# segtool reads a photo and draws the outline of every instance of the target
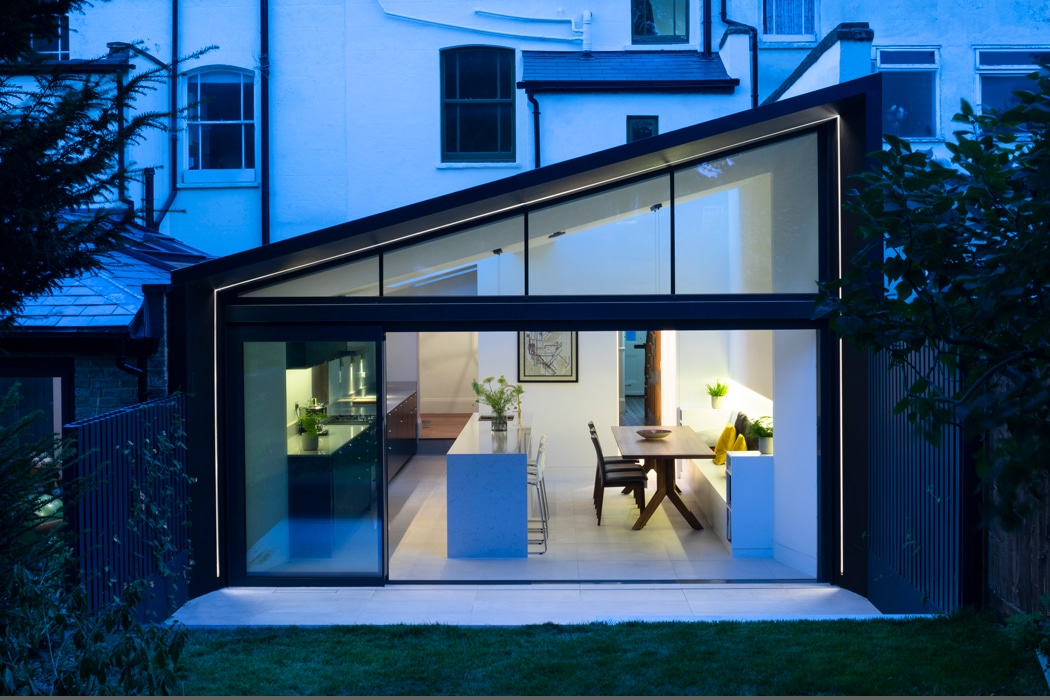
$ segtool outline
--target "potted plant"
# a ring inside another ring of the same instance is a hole
[[[507,415],[512,405],[516,405],[520,414],[520,398],[525,389],[519,385],[511,385],[502,374],[498,379],[494,377],[487,377],[480,383],[476,380],[472,380],[472,387],[477,397],[476,403],[489,406],[492,412],[491,430],[496,431],[507,431]]]
[[[300,446],[303,451],[317,451],[319,444],[318,416],[312,413],[307,413],[302,416],[297,421],[300,433]]]
[[[752,421],[748,428],[750,436],[757,438],[759,450],[761,454],[773,454],[773,425],[771,416],[763,416]]]
[[[721,408],[724,398],[728,391],[728,384],[725,383],[719,380],[714,385],[710,384],[706,384],[707,391],[711,399],[711,405],[713,409]]]

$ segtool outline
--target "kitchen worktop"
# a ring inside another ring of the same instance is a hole
[[[301,446],[301,435],[294,435],[287,440],[288,455],[323,456],[333,454],[343,447],[374,424],[328,424],[323,426],[328,430],[328,435],[320,435],[318,442],[319,446],[317,451],[302,451]]]
[[[388,413],[410,397],[412,394],[417,392],[417,386],[416,382],[406,381],[388,381],[387,386],[386,409]]]

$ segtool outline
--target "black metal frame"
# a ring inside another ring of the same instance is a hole
[[[880,81],[877,75],[518,175],[185,269],[173,273],[172,318],[186,330],[172,339],[172,356],[185,362],[172,368],[173,388],[187,388],[199,410],[190,412],[192,469],[200,477],[198,503],[210,503],[212,491],[225,503],[229,468],[220,471],[211,461],[216,430],[209,417],[212,405],[225,405],[225,395],[214,396],[214,372],[229,375],[227,359],[213,357],[212,348],[227,349],[226,327],[311,324],[333,324],[342,328],[378,327],[385,331],[562,329],[567,330],[675,329],[690,330],[809,328],[818,330],[818,418],[820,426],[818,493],[818,578],[864,594],[867,570],[864,552],[853,549],[866,527],[867,457],[864,439],[850,446],[848,467],[840,464],[840,428],[845,441],[866,426],[855,405],[864,403],[866,388],[857,371],[864,360],[841,348],[824,323],[812,319],[814,295],[683,295],[567,297],[529,296],[517,297],[429,298],[237,298],[237,292],[292,276],[291,270],[342,264],[402,244],[418,230],[439,236],[575,196],[585,188],[591,194],[705,160],[815,128],[819,135],[820,181],[820,279],[837,277],[839,260],[848,260],[855,243],[839,239],[838,230],[852,230],[851,214],[839,210],[847,186],[841,174],[864,170],[866,153],[879,148]],[[203,575],[191,582],[191,595],[226,586],[230,578],[222,563],[230,561],[220,540],[216,551],[208,541],[228,529],[224,513],[201,524],[193,542],[205,544],[199,560]],[[704,140],[704,157],[696,158],[693,142]],[[211,556],[217,565],[216,577],[208,575]]]
[[[382,585],[388,577],[389,553],[387,508],[386,411],[377,409],[374,427],[377,435],[378,493],[378,517],[382,525],[382,571],[377,575],[257,575],[248,575],[246,568],[246,499],[244,438],[245,431],[243,402],[227,399],[222,401],[225,418],[221,433],[226,437],[222,450],[228,482],[226,492],[226,578],[229,585],[299,586],[320,585]],[[385,379],[383,332],[374,326],[337,324],[321,325],[310,324],[248,325],[230,324],[225,333],[226,370],[222,390],[224,397],[243,396],[243,343],[259,341],[363,341],[376,343],[376,379],[378,387],[384,387]],[[377,406],[382,406],[384,398],[380,389],[377,393]]]

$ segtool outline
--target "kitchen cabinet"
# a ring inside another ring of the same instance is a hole
[[[289,548],[292,557],[326,558],[332,556],[333,548],[346,539],[361,515],[372,510],[376,501],[376,478],[379,471],[376,461],[376,429],[374,424],[367,426],[338,426],[329,428],[331,435],[321,438],[326,444],[316,452],[302,452],[298,450],[298,436],[289,441],[288,476]]]
[[[286,367],[290,369],[299,368],[309,368],[318,366],[348,354],[347,343],[343,341],[293,341],[286,343]]]
[[[418,442],[417,422],[418,416],[418,404],[417,393],[412,392],[388,411],[386,424],[387,434],[387,459],[388,479],[392,479],[410,458],[416,453]],[[394,397],[393,401],[401,397]]]

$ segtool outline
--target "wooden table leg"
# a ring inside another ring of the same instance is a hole
[[[674,468],[675,464],[674,460],[659,460],[656,467],[657,477],[657,487],[646,507],[632,528],[634,530],[642,529],[659,506],[665,496],[673,503],[693,529],[702,530],[703,526],[682,500],[675,489]]]
[[[675,488],[671,488],[667,490],[667,497],[677,508],[693,529],[698,530],[704,529],[702,525],[697,518],[689,509],[681,498]],[[673,462],[671,468],[674,469]]]
[[[646,506],[631,529],[638,530],[642,529],[657,509],[667,493],[667,486],[663,470],[657,467],[657,487],[656,491],[652,493]]]

